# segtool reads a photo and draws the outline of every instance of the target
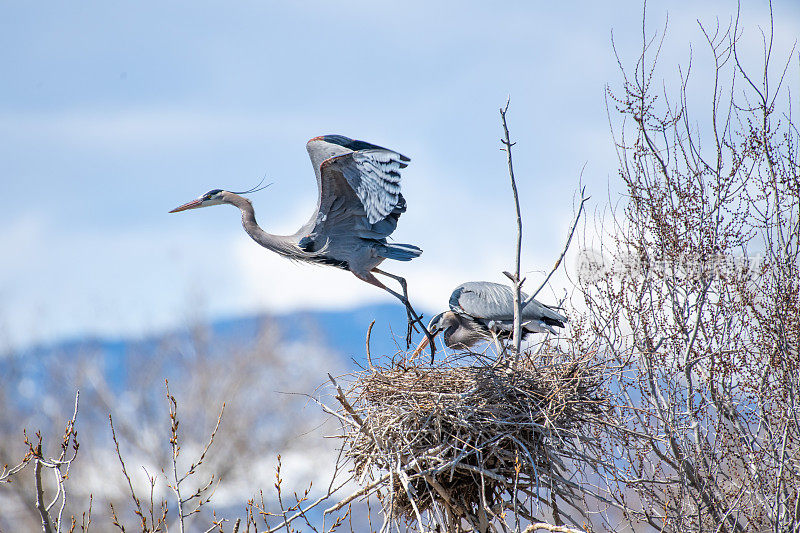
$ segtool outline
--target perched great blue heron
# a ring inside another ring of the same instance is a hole
[[[244,229],[253,240],[268,249],[290,259],[332,266],[352,272],[355,276],[392,294],[405,305],[409,319],[407,342],[410,342],[412,322],[418,322],[426,335],[430,336],[409,302],[405,279],[377,268],[385,259],[408,261],[420,255],[422,251],[419,247],[409,244],[388,243],[386,238],[395,230],[400,215],[406,211],[406,202],[400,191],[400,170],[408,165],[410,158],[386,148],[338,135],[326,135],[312,138],[306,145],[316,175],[319,194],[316,209],[308,221],[294,235],[275,235],[268,233],[258,226],[251,201],[241,195],[255,190],[237,193],[216,189],[170,211],[171,213],[214,205],[232,204],[241,210]],[[383,284],[374,274],[382,274],[398,281],[402,290],[402,295]]]
[[[480,281],[463,283],[454,289],[449,300],[450,310],[432,317],[427,330],[434,336],[441,330],[445,346],[453,348],[468,348],[481,341],[493,340],[495,336],[500,339],[510,339],[513,335],[514,310],[512,289],[508,286],[491,282]],[[549,332],[556,333],[553,327],[564,327],[567,318],[545,305],[535,300],[530,300],[521,310],[521,324],[523,338],[532,333]],[[419,354],[431,340],[427,336],[415,350],[414,355]],[[527,300],[528,296],[523,293],[520,298],[523,303]]]

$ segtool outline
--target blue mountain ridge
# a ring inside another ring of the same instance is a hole
[[[201,325],[206,328],[209,348],[222,357],[229,350],[252,344],[265,324],[270,323],[276,326],[282,342],[315,342],[340,355],[344,369],[355,369],[366,361],[365,339],[369,324],[375,319],[370,345],[372,356],[393,355],[400,347],[405,348],[406,316],[405,309],[398,303],[363,306],[348,310],[326,311],[311,310],[272,315],[260,314],[216,319]],[[10,354],[0,354],[0,378],[9,378],[5,362],[15,359],[17,364],[22,363],[22,374],[38,383],[46,365],[57,360],[64,362],[79,354],[91,353],[102,358],[104,362],[106,377],[113,384],[121,384],[133,358],[163,348],[165,341],[169,341],[173,346],[188,343],[191,336],[191,328],[185,327],[140,337],[122,338],[87,336],[26,348]]]

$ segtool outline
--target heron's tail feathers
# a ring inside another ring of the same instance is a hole
[[[565,325],[563,322],[545,317],[545,318],[528,321],[523,323],[523,337],[530,333],[542,333],[549,332],[553,334],[558,334],[558,332],[552,328],[553,326],[561,328]]]
[[[408,244],[399,244],[393,243],[391,244],[384,244],[378,249],[380,256],[390,259],[401,261],[408,261],[419,256],[423,252],[420,248],[416,246]]]

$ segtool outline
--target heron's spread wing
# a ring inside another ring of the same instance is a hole
[[[486,320],[501,321],[513,320],[514,313],[513,306],[513,292],[509,286],[488,282],[467,282],[457,287],[451,295],[449,303],[451,309],[455,312]],[[563,316],[536,300],[532,300],[522,310],[522,320],[544,320],[558,322],[562,324],[568,320]],[[521,297],[523,301],[527,299],[527,295],[523,293]]]
[[[320,194],[317,213],[311,223],[310,234],[316,240],[324,234],[329,235],[338,231],[355,233],[362,238],[383,239],[393,232],[400,214],[405,211],[405,201],[400,191],[400,175],[399,170],[406,167],[410,159],[398,153],[378,146],[336,135],[327,135],[310,140],[307,148],[316,172]]]
[[[399,170],[406,167],[408,159],[401,155],[384,149],[370,149],[334,157],[324,162],[321,169],[323,181],[326,177],[326,172],[337,170],[342,174],[356,194],[363,206],[370,224],[374,224],[387,217],[400,202],[400,177]]]

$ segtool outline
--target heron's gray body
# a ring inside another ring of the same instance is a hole
[[[310,218],[292,237],[301,252],[298,259],[329,264],[349,270],[363,279],[386,258],[407,261],[420,255],[421,249],[412,245],[388,243],[386,239],[396,228],[399,217],[406,209],[406,203],[400,191],[400,177],[399,170],[406,167],[410,159],[398,153],[378,146],[336,135],[328,135],[310,140],[306,145],[316,175],[319,194],[316,209]]]
[[[514,309],[512,289],[505,285],[484,281],[464,283],[455,288],[450,297],[449,304],[451,310],[438,315],[431,320],[431,331],[443,330],[444,343],[449,347],[463,348],[472,346],[478,342],[493,339],[493,334],[500,338],[510,338],[513,334]],[[556,333],[553,327],[563,327],[567,321],[565,317],[551,308],[535,300],[531,300],[521,309],[521,322],[523,338],[532,333],[550,332]],[[527,301],[528,296],[522,293],[521,302]]]

